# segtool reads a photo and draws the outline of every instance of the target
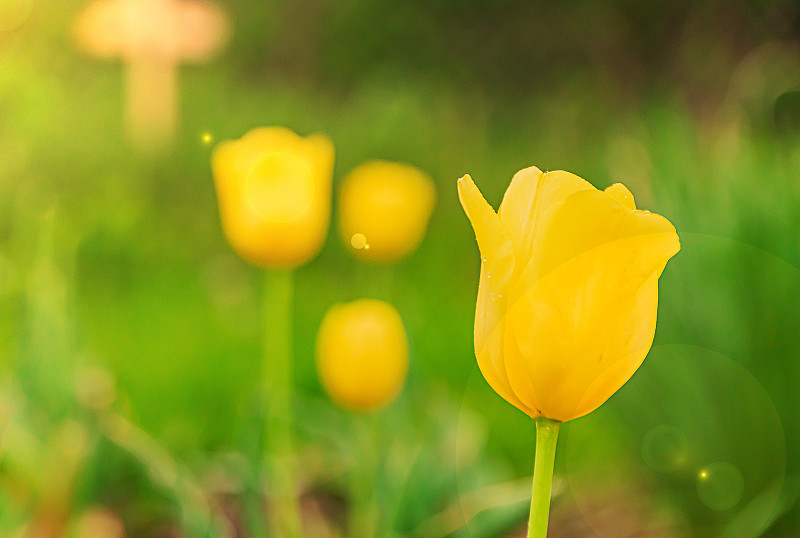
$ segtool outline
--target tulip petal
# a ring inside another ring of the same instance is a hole
[[[679,250],[678,237],[672,224],[662,216],[646,211],[628,209],[615,195],[594,190],[578,192],[570,196],[565,203],[558,205],[545,213],[532,249],[529,265],[525,269],[527,280],[531,282],[543,277],[558,266],[586,252],[611,242],[633,237],[667,234],[661,238],[667,242],[665,248],[674,250],[670,256]],[[644,246],[649,245],[654,249],[657,242],[645,242]]]
[[[536,167],[530,167],[517,172],[514,176],[505,194],[498,213],[512,238],[517,258],[527,258],[530,254],[534,236],[538,232],[537,228],[543,217],[545,210],[564,200],[573,193],[584,190],[596,190],[591,184],[578,176],[564,171],[556,171],[543,173]]]
[[[217,145],[212,152],[211,162],[214,179],[221,207],[224,213],[228,207],[236,205],[241,194],[243,183],[240,178],[242,173],[239,166],[240,158],[240,149],[238,143],[234,141],[226,141]]]
[[[482,258],[489,271],[495,268],[496,262],[501,262],[508,258],[513,258],[513,254],[510,237],[503,223],[493,209],[485,199],[469,175],[465,175],[457,181],[459,198],[463,208],[474,230]]]
[[[249,147],[256,151],[268,148],[272,151],[287,151],[291,148],[302,143],[303,139],[298,135],[286,127],[278,126],[270,126],[268,127],[257,127],[252,129],[240,138],[240,143],[244,146]]]
[[[498,216],[486,201],[468,174],[458,181],[458,192],[461,203],[473,227],[482,257],[481,274],[478,293],[474,334],[476,355],[480,370],[491,387],[502,397],[528,414],[532,414],[532,410],[520,401],[513,391],[503,364],[503,341],[505,330],[504,314],[507,297],[506,291],[514,266],[514,259],[512,243],[507,231]]]
[[[532,259],[520,278],[514,281],[506,322],[505,363],[513,391],[528,405],[541,405],[537,409],[549,418],[563,421],[573,419],[599,406],[630,377],[643,360],[653,341],[657,303],[657,280],[667,262],[680,248],[674,228],[665,218],[647,212],[629,210],[614,197],[599,191],[579,191],[546,213],[533,249]]]
[[[634,198],[631,192],[621,183],[616,183],[606,188],[604,192],[616,200],[628,209],[632,210],[636,209]]]
[[[614,394],[635,372],[643,362],[652,345],[655,332],[658,295],[658,274],[654,273],[636,294],[633,305],[627,316],[621,318],[621,323],[617,328],[619,336],[628,344],[621,348],[616,359],[610,361],[598,374],[595,380],[591,382],[578,400],[575,408],[572,413],[576,419],[593,411]]]
[[[332,175],[333,171],[335,150],[333,143],[329,137],[321,134],[310,134],[306,139],[306,145],[319,172],[328,175]]]
[[[479,368],[485,379],[494,390],[507,401],[533,418],[542,414],[535,412],[536,405],[526,403],[534,400],[529,399],[523,400],[513,389],[504,360],[504,353],[506,333],[506,319],[504,315],[507,307],[507,297],[494,291],[486,272],[482,269],[478,292],[474,335],[476,356]]]

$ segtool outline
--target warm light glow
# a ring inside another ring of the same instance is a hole
[[[290,222],[301,218],[308,210],[313,200],[315,187],[312,170],[306,161],[292,154],[285,152],[270,152],[261,157],[251,168],[245,180],[245,195],[247,202],[256,214],[270,222]]]

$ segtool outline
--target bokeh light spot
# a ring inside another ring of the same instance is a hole
[[[697,494],[703,504],[712,509],[722,511],[730,509],[736,506],[743,497],[745,486],[744,479],[739,469],[730,463],[721,461],[709,464],[700,471],[697,482]]]
[[[689,444],[685,434],[678,428],[672,425],[663,424],[654,427],[645,434],[642,443],[642,457],[646,465],[653,470],[660,473],[668,473],[678,470],[687,462],[689,454]]]
[[[209,132],[206,132],[202,133],[201,138],[202,143],[206,145],[210,145],[212,143],[214,139],[213,135]]]
[[[351,243],[352,247],[359,250],[362,249],[368,249],[369,245],[367,244],[367,240],[365,235],[360,233],[355,233],[351,238]]]

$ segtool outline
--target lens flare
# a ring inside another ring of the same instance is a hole
[[[642,457],[646,465],[655,471],[661,473],[669,473],[680,469],[687,461],[689,457],[689,443],[683,431],[673,425],[662,424],[650,429],[645,435],[642,442]]]
[[[713,510],[722,511],[734,508],[742,499],[745,488],[745,480],[739,469],[731,463],[720,461],[708,464],[699,472],[696,486],[698,496],[705,505]]]

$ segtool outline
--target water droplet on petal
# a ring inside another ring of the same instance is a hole
[[[492,278],[492,274],[488,272],[486,274],[486,278],[489,279],[491,279]]]

